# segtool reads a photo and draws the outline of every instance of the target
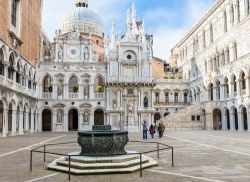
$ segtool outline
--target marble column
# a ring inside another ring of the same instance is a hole
[[[68,131],[68,114],[65,110],[64,115],[64,131]]]
[[[8,111],[9,110],[5,109],[3,111],[3,134],[2,132],[3,137],[7,137],[8,133]]]
[[[37,116],[38,114],[38,131],[41,132],[42,132],[42,113],[38,113]]]
[[[243,112],[239,111],[241,112],[238,112],[238,129],[239,131],[243,131]]]
[[[247,118],[248,130],[250,133],[250,110],[248,110],[247,113]]]
[[[94,125],[94,114],[95,113],[91,112],[89,118],[90,123],[89,121],[91,127],[92,126]]]
[[[89,99],[94,99],[95,90],[94,89],[94,85],[90,85],[89,88]]]
[[[225,86],[226,85],[222,84],[220,86],[220,100],[224,100],[225,98],[225,94],[224,90]]]
[[[31,112],[31,127],[29,128],[31,128],[30,132],[33,133],[34,133],[34,121],[35,123],[34,118],[34,114],[35,113]]]
[[[17,115],[17,111],[13,110],[12,113],[12,131],[11,135],[14,136],[16,135],[16,129]]]
[[[29,113],[27,111],[25,114],[25,131],[29,131]]]
[[[246,95],[249,96],[250,92],[250,77],[248,77],[250,76],[246,77]]]
[[[19,134],[23,134],[24,133],[23,124],[23,111],[19,111]]]
[[[234,112],[230,112],[230,129],[231,131],[235,131],[235,119]]]
[[[222,114],[222,130],[227,130],[227,116],[226,111],[223,111]]]

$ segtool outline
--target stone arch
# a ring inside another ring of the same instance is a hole
[[[78,77],[73,74],[69,79],[68,84],[69,89],[69,93],[79,93],[79,87],[80,81]]]
[[[231,77],[231,82],[233,86],[232,89],[233,94],[234,92],[234,96],[238,95],[237,94],[237,88],[238,90],[237,85],[237,80],[235,75],[234,73]]]
[[[48,107],[44,107],[46,108],[43,108],[41,116],[42,116],[42,131],[52,131],[52,109]]]
[[[213,87],[214,87],[213,83],[209,83],[208,88],[209,101],[213,101],[214,99]]]
[[[225,98],[229,98],[229,81],[228,77],[225,77],[224,80],[224,90]]]
[[[221,130],[222,128],[222,121],[221,110],[219,108],[215,108],[213,111],[213,129],[216,130]]]
[[[220,90],[221,83],[218,79],[215,83],[216,87],[216,100],[220,100],[221,99],[220,96],[221,95]]]
[[[241,95],[245,95],[246,93],[246,75],[244,71],[241,71],[239,75],[239,81],[240,89],[239,87],[241,94]]]

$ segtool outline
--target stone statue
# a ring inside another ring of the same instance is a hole
[[[58,110],[57,115],[57,123],[61,124],[62,122],[63,124],[63,111],[62,110]]]
[[[144,98],[144,107],[147,108],[148,106],[148,99],[146,95]]]
[[[134,108],[133,101],[129,101],[128,108],[129,113],[128,111],[128,113],[130,116],[133,115]]]
[[[84,113],[83,117],[84,123],[88,123],[89,113],[90,112],[86,110]]]
[[[58,96],[62,96],[63,92],[63,86],[61,81],[59,81],[58,86]]]
[[[63,60],[63,47],[61,46],[59,47],[58,56],[58,60],[61,61]]]
[[[88,47],[85,47],[84,50],[83,56],[85,61],[89,60],[89,52]]]

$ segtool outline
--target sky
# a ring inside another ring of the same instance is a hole
[[[135,0],[137,10],[137,14],[140,19],[144,19],[145,23],[145,30],[147,34],[152,34],[154,37],[154,56],[155,56],[168,61],[170,56],[170,51],[196,23],[215,1],[216,0]],[[89,0],[89,8],[95,11],[101,18],[104,24],[105,35],[109,35],[111,31],[112,19],[114,16],[116,23],[116,30],[119,35],[126,30],[126,12],[129,7],[131,10],[132,0]],[[59,29],[61,18],[73,8],[75,7],[76,0],[44,0],[42,23],[43,29],[51,40],[53,40],[55,34],[55,30]]]

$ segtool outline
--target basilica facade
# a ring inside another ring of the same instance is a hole
[[[212,129],[235,130],[250,130],[249,90],[250,32],[249,0],[218,0],[192,29],[172,50],[170,65],[157,58],[153,57],[153,36],[146,33],[143,20],[138,19],[134,0],[131,8],[126,12],[125,33],[118,35],[116,31],[116,22],[113,18],[110,37],[105,36],[103,23],[100,17],[90,8],[87,0],[76,0],[76,7],[63,17],[61,24],[57,31],[53,42],[50,42],[45,33],[40,30],[42,0],[35,3],[27,3],[17,0],[11,0],[6,3],[0,2],[0,22],[1,27],[0,32],[0,131],[3,136],[46,131],[63,132],[67,131],[88,130],[94,125],[110,125],[115,129],[125,129],[129,131],[140,131],[144,120],[150,124],[164,122],[167,129],[184,130]],[[37,19],[29,20],[32,14]],[[27,9],[27,13],[20,13],[23,9]]]

